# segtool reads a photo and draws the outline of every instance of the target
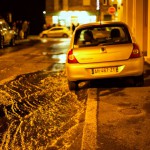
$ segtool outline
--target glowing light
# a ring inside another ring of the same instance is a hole
[[[46,11],[43,11],[43,14],[46,14]]]
[[[88,15],[89,14],[85,11],[61,11],[59,14],[60,17],[62,18],[74,16],[84,15]]]
[[[66,61],[66,54],[63,54],[59,55],[54,55],[53,54],[52,59],[58,59],[58,62],[56,63],[65,63]]]
[[[47,39],[43,38],[41,38],[41,42],[43,43],[47,43],[49,41]]]
[[[92,16],[86,11],[61,11],[58,16],[53,16],[52,20],[54,24],[58,24],[58,22],[62,25],[70,26],[71,23],[74,23],[76,26],[78,23],[81,24],[91,22],[95,22],[96,20],[96,16]]]
[[[118,5],[121,5],[122,1],[123,0],[118,0]]]
[[[98,0],[96,2],[96,10],[100,10],[100,1]]]
[[[53,23],[56,24],[58,23],[58,16],[52,16]]]

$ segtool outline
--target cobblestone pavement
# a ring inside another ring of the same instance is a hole
[[[80,149],[84,121],[84,117],[86,96],[86,90],[79,91],[75,94],[74,92],[69,92],[66,79],[64,72],[56,73],[51,73],[47,71],[42,71],[29,74],[20,75],[13,80],[8,82],[3,85],[0,85],[0,109],[1,113],[0,122],[0,149],[6,149],[13,150],[30,149],[34,150],[35,149],[45,150],[50,149]],[[84,94],[80,94],[84,92]]]

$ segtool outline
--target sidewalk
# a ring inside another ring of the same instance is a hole
[[[121,149],[120,148],[118,144],[117,146],[117,141],[115,144],[115,137],[112,138],[114,138],[114,142],[112,139],[106,138],[103,134],[104,130],[106,133],[110,131],[104,127],[106,126],[106,122],[108,123],[107,128],[111,129],[113,131],[115,125],[112,123],[110,122],[116,122],[121,119],[122,119],[122,116],[117,114],[118,108],[111,104],[106,106],[106,103],[104,102],[100,103],[99,97],[99,93],[101,93],[96,89],[98,88],[91,88],[87,90],[89,91],[88,92],[87,105],[85,119],[85,123],[83,131],[82,142],[81,149],[84,150],[96,150],[100,149],[105,150],[110,150],[113,148],[111,147],[112,145],[117,148],[114,150],[129,150],[125,145],[122,145]],[[28,39],[20,40],[16,41],[19,42],[25,42],[31,40],[29,39],[39,38],[36,36],[29,36]],[[150,57],[149,59],[146,55],[145,58],[145,62],[149,64],[150,64]],[[108,108],[109,110],[109,117],[106,118],[105,113],[107,110]],[[101,120],[101,118],[103,118],[104,122],[100,122]],[[140,117],[145,114],[142,113],[141,116],[137,116]],[[120,141],[122,140],[120,136]],[[135,134],[139,134],[138,132]],[[104,109],[107,108],[106,110]]]
[[[145,56],[144,58],[146,63],[150,64],[150,57]]]
[[[16,44],[18,44],[24,42],[29,42],[31,40],[35,39],[39,39],[38,35],[29,35],[27,39],[18,39],[16,40]]]
[[[104,132],[108,133],[109,131],[108,129],[112,129],[113,132],[113,130],[115,125],[111,122],[116,122],[122,119],[122,115],[120,113],[118,116],[118,107],[115,107],[115,105],[108,104],[105,107],[106,103],[102,101],[100,105],[101,98],[100,100],[100,90],[99,92],[97,88],[89,88],[88,91],[87,105],[85,119],[85,123],[83,131],[82,142],[81,150],[112,150],[112,147],[115,147],[115,150],[128,150],[130,149],[124,145],[118,145],[117,141],[118,139],[115,140],[115,136],[111,139],[110,140],[108,136],[107,139],[103,134]],[[136,115],[136,117],[133,116],[133,121],[136,119],[140,119],[145,115],[144,112],[140,112],[142,113]],[[134,110],[128,110],[128,113],[138,113],[138,110],[132,109]],[[150,57],[149,59],[146,55],[145,58],[145,62],[149,64],[150,64]],[[106,112],[107,110],[109,114],[106,116],[105,117]],[[107,122],[107,130],[105,127],[106,125]],[[102,117],[103,121],[101,123],[101,119]],[[129,134],[128,136],[130,136],[130,134],[131,133],[126,133]],[[120,140],[121,142],[121,138],[120,136]],[[113,139],[114,137],[114,140],[111,140]],[[109,123],[110,120],[110,125]],[[106,111],[105,109],[106,107]]]

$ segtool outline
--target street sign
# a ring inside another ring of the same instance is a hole
[[[108,8],[109,15],[110,14],[114,14],[116,12],[116,8],[112,6]]]

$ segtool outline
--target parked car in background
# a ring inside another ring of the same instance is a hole
[[[97,79],[112,78],[122,78],[126,77],[132,79],[133,86],[142,86],[144,83],[144,57],[142,52],[137,44],[128,27],[125,23],[121,22],[99,22],[97,23],[90,23],[81,25],[76,28],[72,37],[69,49],[67,53],[66,66],[66,70],[69,88],[70,90],[74,90],[78,88],[78,83],[81,81]]]
[[[45,37],[64,37],[65,38],[70,37],[71,33],[69,29],[66,27],[59,26],[61,27],[57,26],[59,27],[53,27],[47,30],[45,30],[40,33],[40,37],[42,38],[43,37],[47,38]]]
[[[0,48],[2,48],[6,45],[15,46],[16,34],[16,32],[10,28],[10,27],[7,22],[3,19],[0,19]]]

